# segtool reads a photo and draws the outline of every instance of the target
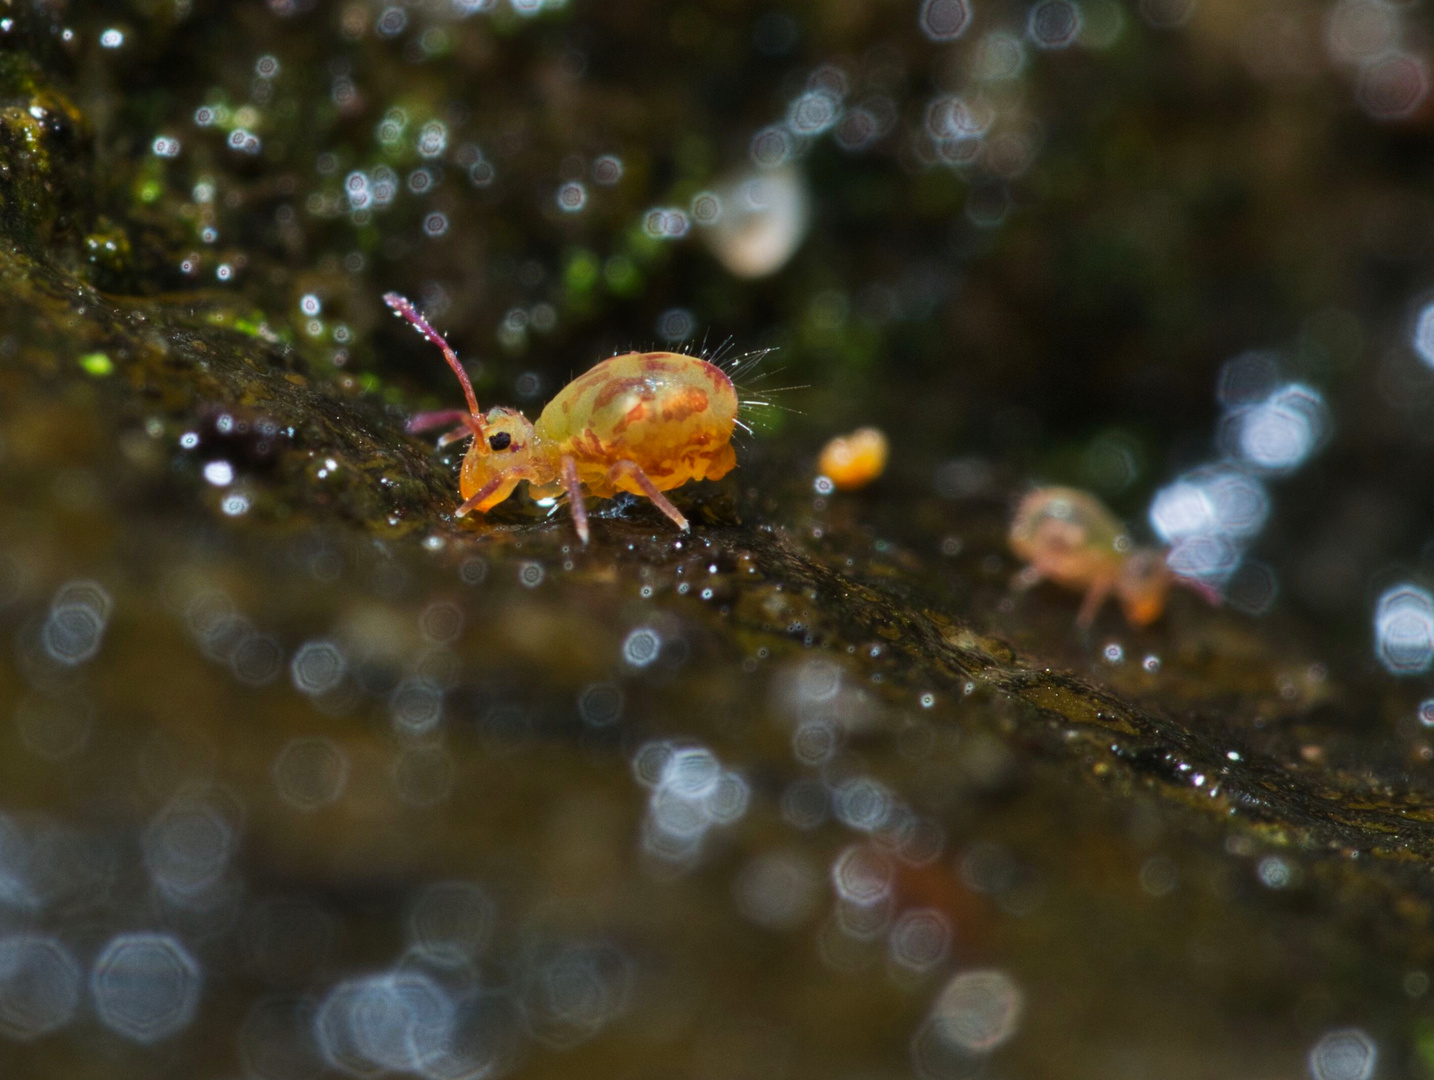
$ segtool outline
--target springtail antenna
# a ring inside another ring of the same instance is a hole
[[[387,305],[414,327],[419,333],[441,349],[446,360],[461,383],[471,416],[481,423],[483,418],[471,383],[456,354],[447,342],[431,325],[410,301],[395,292],[388,292],[383,298]]]

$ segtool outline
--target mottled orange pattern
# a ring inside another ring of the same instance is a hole
[[[519,483],[527,480],[536,498],[567,496],[578,535],[585,545],[590,535],[584,496],[610,497],[622,491],[643,496],[684,532],[691,528],[686,518],[662,493],[696,479],[718,479],[736,466],[730,437],[737,422],[738,400],[730,378],[718,368],[698,357],[666,352],[630,353],[606,359],[562,389],[533,425],[519,410],[497,406],[482,414],[467,374],[456,353],[410,301],[393,291],[383,297],[392,310],[440,349],[464,390],[468,411],[444,410],[410,417],[410,432],[458,422],[459,426],[440,437],[439,446],[471,438],[460,472],[461,504],[454,513],[460,517],[472,511],[485,512],[508,498]]]
[[[731,381],[720,369],[698,358],[672,353],[631,354],[606,359],[562,389],[533,425],[513,408],[492,408],[483,419],[484,436],[473,441],[465,457],[459,486],[467,500],[501,475],[499,485],[472,509],[485,511],[507,499],[521,480],[530,481],[538,498],[559,493],[559,465],[564,454],[573,457],[586,494],[608,498],[620,491],[644,494],[634,477],[609,475],[613,466],[624,459],[638,465],[661,491],[675,488],[695,479],[719,479],[736,465],[730,442],[739,405]],[[502,432],[512,440],[502,451],[493,450],[489,439]]]
[[[1008,539],[1013,552],[1029,564],[1016,577],[1015,586],[1026,589],[1045,579],[1086,594],[1077,618],[1080,626],[1088,627],[1106,598],[1114,592],[1128,621],[1137,627],[1149,624],[1161,615],[1173,577],[1160,550],[1133,547],[1120,521],[1094,495],[1072,488],[1046,487],[1033,490],[1022,500],[1013,520]]]
[[[611,482],[608,475],[611,465],[624,458],[638,464],[661,490],[673,489],[695,479],[718,479],[736,465],[730,442],[739,406],[731,381],[720,369],[698,358],[672,353],[630,353],[606,359],[563,389],[544,410],[534,428],[537,439],[548,446],[555,460],[565,454],[573,456],[586,491],[597,497],[608,497],[620,490],[642,494],[635,482],[626,476]]]

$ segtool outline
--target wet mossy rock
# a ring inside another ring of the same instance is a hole
[[[161,417],[167,439],[187,430],[221,441],[227,457],[245,465],[256,505],[241,527],[282,536],[298,527],[346,525],[391,542],[414,544],[438,535],[449,551],[482,550],[490,560],[574,560],[574,588],[630,589],[653,574],[701,573],[718,564],[730,611],[723,632],[782,651],[820,649],[846,656],[895,693],[933,688],[945,701],[1003,701],[1001,733],[1038,759],[1068,761],[1084,776],[1121,799],[1152,791],[1220,828],[1249,831],[1264,843],[1331,855],[1326,868],[1374,890],[1379,911],[1398,910],[1415,926],[1426,921],[1424,866],[1434,858],[1434,795],[1354,770],[1324,770],[1249,748],[1240,735],[1182,709],[1134,704],[1081,678],[1041,666],[964,623],[959,612],[931,610],[898,593],[901,578],[844,569],[753,508],[741,507],[742,525],[721,500],[688,499],[698,529],[684,545],[641,507],[597,519],[592,550],[578,554],[566,516],[545,520],[515,502],[486,522],[454,520],[454,465],[403,432],[403,415],[333,381],[314,381],[292,351],[232,329],[204,325],[226,309],[194,302],[179,308],[103,296],[62,272],[13,254],[0,257],[0,319],[31,345],[5,349],[3,363],[31,384],[26,393],[74,399],[77,386],[88,406],[82,422],[113,443]],[[151,500],[179,524],[213,493],[194,472],[155,479]],[[274,433],[260,451],[257,437],[219,433],[213,422],[221,414]],[[113,374],[98,380],[77,361],[99,351],[114,362]],[[102,454],[113,470],[105,483],[126,484],[122,457]]]
[[[68,97],[42,74],[34,58],[24,51],[0,51],[0,231],[8,241],[32,251],[47,251],[52,259],[74,244],[86,230],[94,209],[93,169],[93,138],[85,119]]]
[[[227,456],[247,466],[255,506],[234,529],[276,533],[314,525],[347,527],[398,544],[439,536],[450,549],[481,544],[492,559],[569,558],[587,575],[572,587],[629,589],[642,569],[668,573],[693,560],[726,568],[731,633],[781,649],[856,649],[852,663],[890,687],[937,690],[948,702],[984,694],[1009,706],[1003,733],[1036,759],[1060,761],[1119,797],[1154,791],[1199,821],[1253,831],[1264,842],[1335,854],[1325,865],[1385,895],[1412,926],[1427,921],[1427,866],[1434,857],[1434,792],[1397,773],[1319,767],[1246,745],[1238,733],[1189,713],[1182,702],[1135,704],[1086,680],[1046,668],[965,623],[962,612],[930,610],[899,577],[883,582],[823,555],[787,529],[781,514],[743,505],[736,516],[712,502],[685,546],[638,508],[632,517],[599,520],[592,550],[577,553],[565,515],[545,521],[515,502],[486,521],[453,519],[456,461],[404,433],[404,415],[338,372],[317,373],[274,333],[245,332],[258,301],[237,292],[140,299],[95,289],[87,265],[118,279],[127,271],[132,220],[96,216],[92,143],[84,116],[46,80],[32,55],[13,49],[0,52],[0,230],[8,242],[0,260],[0,364],[7,389],[64,402],[71,423],[97,442],[104,484],[146,487],[149,506],[183,526],[214,493],[194,468],[177,467],[138,482],[123,454],[108,452],[130,434],[157,426],[167,442],[187,432],[222,443]],[[217,424],[218,417],[239,418],[245,433]],[[159,286],[139,280],[136,293]],[[107,364],[80,364],[102,354]]]

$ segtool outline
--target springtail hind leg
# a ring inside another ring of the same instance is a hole
[[[647,498],[683,532],[690,532],[690,524],[686,518],[656,486],[648,475],[633,461],[625,459],[613,465],[608,474],[612,481],[623,475],[630,475]]]

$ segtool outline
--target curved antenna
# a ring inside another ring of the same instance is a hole
[[[471,416],[481,423],[483,418],[471,383],[456,354],[447,342],[431,325],[410,301],[395,292],[389,292],[382,296],[387,305],[408,322],[424,337],[442,350],[444,357],[461,383]]]

